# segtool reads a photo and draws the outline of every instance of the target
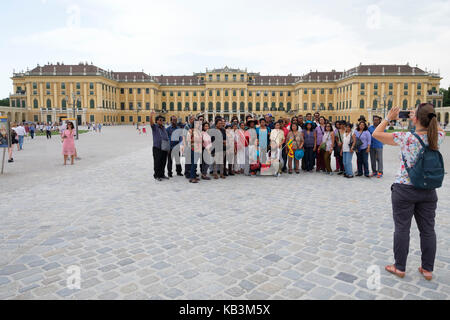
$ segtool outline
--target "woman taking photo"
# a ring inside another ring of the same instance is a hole
[[[288,160],[289,174],[292,174],[293,171],[292,164],[294,160],[296,174],[300,174],[299,167],[299,162],[300,161],[295,158],[295,151],[301,149],[303,149],[303,136],[301,132],[299,131],[299,127],[296,121],[295,122],[291,122],[290,129],[290,130],[287,136],[286,140],[288,143],[291,139],[293,141],[292,146],[292,150],[294,154],[294,157],[292,158],[288,156]]]
[[[402,278],[405,276],[407,256],[409,251],[410,229],[412,217],[414,216],[420,233],[421,247],[421,265],[418,270],[426,280],[431,280],[436,252],[435,215],[438,199],[435,189],[419,189],[413,185],[407,171],[414,167],[423,148],[422,143],[431,150],[438,151],[446,133],[439,127],[433,105],[424,102],[414,111],[410,111],[410,118],[416,128],[415,132],[420,140],[412,132],[402,132],[388,133],[384,132],[389,122],[398,119],[399,113],[399,107],[393,108],[389,111],[387,118],[380,123],[373,134],[374,138],[385,144],[396,146],[400,146],[400,167],[394,183],[391,187],[393,215],[395,228],[394,237],[394,254],[395,264],[386,266],[385,270]]]
[[[371,139],[371,135],[368,129],[367,125],[365,121],[360,121],[357,127],[353,136],[353,148],[357,153],[357,164],[358,174],[355,176],[362,176],[364,171],[364,175],[370,179],[369,171],[368,162],[368,156],[370,152]]]
[[[66,165],[68,157],[70,156],[71,158],[71,165],[75,164],[74,163],[74,159],[76,154],[74,139],[74,138],[76,134],[73,123],[69,121],[68,123],[67,121],[67,129],[62,132],[61,135],[62,140],[63,144],[62,146],[64,159],[64,165]]]
[[[331,174],[332,173],[331,164],[331,155],[334,148],[335,138],[333,131],[333,129],[331,123],[327,123],[325,126],[325,130],[323,135],[322,142],[320,148],[323,154],[323,158],[325,170],[327,174]]]

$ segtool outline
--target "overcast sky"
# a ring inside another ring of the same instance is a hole
[[[310,71],[347,70],[359,64],[408,64],[441,73],[441,86],[448,88],[450,83],[450,1],[351,1],[247,0],[208,1],[94,0],[25,0],[19,1],[1,0],[0,7],[2,13],[0,51],[0,97],[7,97],[12,90],[11,72],[34,68],[38,64],[55,63],[76,64],[82,61],[93,63],[102,68],[117,71],[144,71],[152,75],[189,75],[210,68],[227,66],[265,74],[301,75]]]

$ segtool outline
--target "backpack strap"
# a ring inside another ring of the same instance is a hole
[[[418,139],[421,144],[423,148],[426,148],[427,147],[423,141],[420,137],[416,132],[411,133]]]

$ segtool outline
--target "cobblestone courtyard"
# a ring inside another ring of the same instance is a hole
[[[23,151],[14,153],[15,164],[5,164],[5,175],[0,177],[0,299],[450,299],[450,181],[447,177],[438,193],[437,228],[438,248],[433,282],[424,281],[417,271],[420,261],[419,235],[414,221],[412,228],[407,277],[399,279],[385,272],[383,266],[393,262],[392,245],[393,226],[390,197],[390,185],[398,165],[398,148],[385,147],[385,175],[383,179],[356,178],[351,180],[315,173],[274,177],[230,177],[223,181],[209,181],[194,185],[179,177],[156,183],[152,177],[151,135],[138,135],[133,127],[105,127],[102,134],[89,133],[81,135],[77,149],[82,160],[74,166],[63,167],[60,140],[55,137],[49,142],[42,136],[32,141],[26,140]],[[74,265],[81,267],[81,290],[67,288],[67,268]],[[381,288],[376,291],[367,289],[368,269],[372,264],[381,268]],[[447,137],[442,150],[447,169],[450,165],[450,142]]]

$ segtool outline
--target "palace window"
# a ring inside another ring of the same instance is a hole
[[[225,76],[225,80],[227,83],[228,79],[228,74],[226,74]]]
[[[190,111],[190,107],[188,102],[186,102],[185,105],[184,111]]]
[[[162,110],[166,110],[167,109],[167,105],[166,102],[162,102]]]
[[[177,94],[178,97],[181,97],[181,91],[178,91]]]
[[[232,104],[232,112],[237,112],[237,104],[238,103],[234,102]]]
[[[61,85],[61,90],[65,90],[66,88],[66,86],[64,82],[62,82]]]
[[[193,96],[196,97],[197,95],[197,91],[193,91]]]
[[[362,98],[360,101],[360,109],[364,109],[364,101]]]
[[[333,89],[329,89],[329,94],[332,94],[333,93]]]
[[[408,103],[407,99],[404,99],[403,102],[403,110],[407,110],[408,108]]]
[[[237,77],[235,73],[233,76],[233,81],[236,81],[237,79]]]
[[[284,111],[284,106],[283,102],[280,102],[279,105],[279,109],[277,110],[281,111]]]
[[[236,96],[236,90],[233,90],[233,96]]]
[[[209,96],[212,97],[212,90],[209,90]]]
[[[324,88],[321,88],[320,93],[321,94],[323,95],[324,93]]]
[[[51,110],[52,108],[52,104],[50,99],[47,99],[46,105],[48,110]]]
[[[146,88],[146,94],[150,94],[150,89],[148,88]]]
[[[179,102],[177,104],[177,111],[182,111],[182,104],[183,103]]]
[[[244,90],[241,90],[241,97],[245,96],[244,95]]]
[[[148,101],[146,104],[146,110],[150,110],[150,104]]]
[[[255,111],[259,112],[260,110],[260,104],[258,101],[256,104]]]
[[[256,94],[257,97],[261,96],[260,95],[260,91],[257,91]]]
[[[389,83],[389,90],[393,90],[393,83]]]
[[[76,89],[79,90],[81,89],[81,85],[78,81],[78,83],[76,83]]]
[[[378,83],[374,83],[374,90],[378,90]]]
[[[268,96],[268,92],[266,91],[264,91],[264,96],[267,97]]]
[[[308,108],[308,104],[305,102],[304,101],[303,110],[307,110]]]
[[[197,111],[197,104],[195,101],[193,104],[193,111]]]
[[[208,112],[213,112],[213,104],[214,103],[210,102],[208,104]]]
[[[245,112],[245,104],[246,103],[242,102],[240,104],[240,112]]]
[[[173,91],[170,91],[170,96],[173,97],[174,95]]]
[[[365,85],[366,84],[362,83],[361,82],[360,87],[361,90],[365,90]]]
[[[219,97],[220,95],[220,90],[216,90],[216,96]]]
[[[170,111],[174,111],[174,102],[170,102],[169,109],[170,107]]]
[[[38,108],[38,100],[36,99],[34,99],[33,103],[33,107],[36,108]]]
[[[291,102],[288,102],[287,105],[287,111],[290,111],[291,109]]]
[[[50,84],[48,81],[46,84],[46,89],[49,90],[50,90]]]
[[[312,94],[315,95],[316,93],[316,89],[312,89]]]
[[[139,87],[137,90],[137,94],[141,94],[141,89]]]
[[[125,110],[125,103],[123,102],[121,102],[121,110]]]
[[[228,96],[228,90],[225,90],[225,94],[224,92],[225,96]]]
[[[218,102],[216,104],[216,112],[221,112],[221,104],[222,103]],[[224,111],[228,111],[228,106],[224,107],[227,109]]]
[[[283,97],[283,91],[280,92],[280,97]]]
[[[240,76],[240,80],[243,81],[244,81],[244,76],[242,73]]]
[[[408,83],[404,83],[404,90],[408,90]]]
[[[422,87],[421,83],[418,83],[417,86],[417,90],[421,90],[422,88]]]
[[[314,101],[312,104],[312,110],[316,110],[316,105]]]
[[[133,93],[133,89],[131,88],[129,88],[129,94],[132,94]]]
[[[189,95],[189,91],[186,91],[185,94],[186,97],[190,96]]]
[[[308,90],[306,89],[304,89],[304,93],[305,95],[308,94]]]
[[[203,111],[205,111],[205,103],[203,102],[201,102],[200,106],[200,110]]]
[[[90,107],[92,110],[95,106],[95,102],[92,98],[90,101]]]
[[[252,95],[252,91],[249,91],[248,93],[251,98]]]
[[[35,82],[33,82],[32,87],[33,85],[33,89],[37,90],[37,83]]]
[[[248,105],[248,111],[251,112],[253,111],[252,102],[249,102]]]
[[[129,102],[129,110],[133,110],[134,109],[133,102]]]
[[[272,97],[275,97],[275,93],[276,92],[272,91]]]

